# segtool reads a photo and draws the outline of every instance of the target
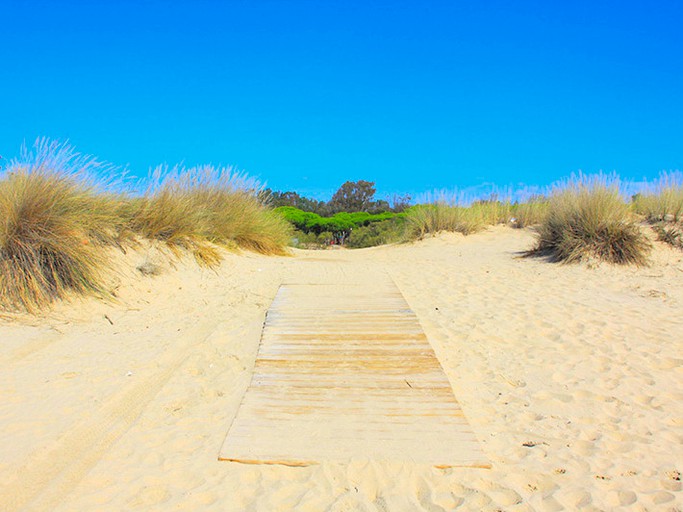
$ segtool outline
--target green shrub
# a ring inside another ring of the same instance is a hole
[[[292,224],[294,228],[305,233],[312,233],[319,235],[326,233],[331,233],[331,237],[327,237],[326,240],[334,239],[336,244],[344,244],[352,238],[358,238],[365,235],[354,236],[355,232],[373,224],[404,218],[406,214],[386,212],[377,214],[372,214],[365,212],[340,212],[330,217],[323,217],[317,214],[300,210],[290,206],[283,206],[275,209],[283,218]],[[358,246],[352,244],[349,246]]]
[[[362,248],[375,246],[399,242],[403,240],[405,235],[405,217],[401,216],[396,216],[383,221],[374,222],[367,225],[358,227],[351,232],[347,245],[352,248]]]

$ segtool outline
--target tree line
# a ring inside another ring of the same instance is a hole
[[[361,212],[372,214],[393,213],[401,213],[410,206],[411,197],[407,195],[394,196],[390,202],[383,199],[375,200],[376,189],[375,182],[360,180],[355,182],[349,181],[342,184],[329,201],[321,201],[305,197],[293,191],[282,192],[266,189],[265,192],[271,205],[276,208],[286,206],[293,207],[303,211],[317,214],[323,217],[330,217],[342,212],[354,213]]]

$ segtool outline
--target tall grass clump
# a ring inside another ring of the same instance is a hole
[[[435,202],[437,203],[419,205],[412,207],[406,211],[405,229],[406,238],[410,240],[420,239],[429,234],[435,234],[442,231],[457,232],[467,235],[478,231],[484,228],[485,222],[481,209],[475,208],[467,208],[459,206],[452,206],[443,202]]]
[[[513,205],[511,211],[511,215],[514,220],[513,226],[517,228],[523,228],[541,224],[545,220],[548,213],[549,206],[549,202],[547,198],[542,196],[533,196],[526,201]]]
[[[491,225],[504,224],[508,223],[511,217],[512,206],[509,200],[505,200],[501,201],[496,199],[475,201],[469,208],[471,210],[470,217],[479,218],[484,225]]]
[[[20,157],[11,161],[0,173],[0,308],[7,310],[22,310],[35,311],[71,292],[92,292],[103,293],[103,275],[108,265],[107,252],[100,249],[102,245],[120,244],[122,228],[125,222],[121,213],[121,201],[115,196],[98,194],[97,175],[112,169],[91,157],[78,154],[69,145],[39,139],[32,150],[22,148]]]
[[[289,225],[264,204],[259,183],[229,168],[217,168],[204,166],[189,169],[175,168],[170,172],[158,167],[154,174],[152,187],[144,197],[136,200],[136,206],[131,222],[132,230],[146,238],[163,242],[176,254],[181,250],[190,250],[199,263],[209,266],[217,264],[221,258],[216,246],[240,247],[268,254],[282,254],[289,240]]]
[[[622,264],[644,264],[650,247],[649,243],[632,216],[628,206],[621,197],[617,181],[608,179],[604,176],[590,177],[579,176],[554,190],[549,200],[547,215],[538,228],[538,238],[535,246],[528,254],[547,255],[556,261],[573,262],[588,258],[593,258],[608,262]]]
[[[633,198],[633,207],[635,212],[643,216],[650,222],[683,222],[683,173],[677,172],[666,172],[661,174],[659,178],[653,185],[643,192],[636,194]]]
[[[652,227],[657,236],[657,240],[668,244],[679,249],[683,249],[683,228],[680,224],[659,222]]]

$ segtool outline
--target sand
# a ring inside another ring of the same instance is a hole
[[[532,232],[499,227],[472,236],[444,235],[412,244],[359,250],[294,251],[292,257],[266,257],[248,253],[228,255],[218,271],[201,270],[190,260],[171,266],[152,248],[119,256],[114,303],[89,298],[58,305],[48,316],[0,318],[0,510],[110,511],[131,510],[311,511],[508,510],[682,510],[683,454],[683,253],[658,244],[649,267],[639,268],[598,265],[560,265],[517,256],[532,244]],[[250,380],[265,314],[281,282],[316,278],[350,280],[349,267],[361,272],[379,268],[389,273],[416,314],[491,465],[491,469],[461,468],[437,469],[427,465],[358,459],[301,467],[249,465],[217,461],[218,453]],[[134,268],[147,260],[163,265],[162,276],[143,276]]]

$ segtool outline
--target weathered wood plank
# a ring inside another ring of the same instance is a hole
[[[455,397],[448,381],[416,317],[391,279],[387,276],[370,289],[360,285],[282,285],[268,313],[251,382],[225,440],[219,458],[228,461],[299,466],[318,463],[326,460],[373,459],[427,463],[439,467],[463,466],[490,467],[488,462]]]

